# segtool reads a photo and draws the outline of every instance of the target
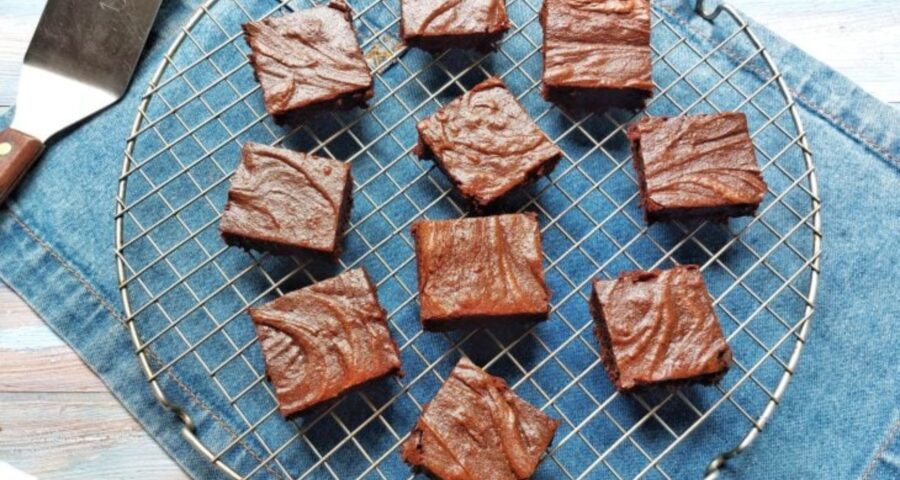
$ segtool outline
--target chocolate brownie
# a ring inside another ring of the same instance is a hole
[[[541,455],[551,442],[559,422],[523,400],[510,390],[503,380],[488,374],[464,357],[459,362],[431,402],[427,404],[409,437],[402,446],[401,457],[415,469],[440,480],[472,480],[477,479],[518,480],[530,478],[536,469]]]
[[[352,182],[349,164],[334,160],[282,149],[251,143],[242,148],[242,160],[233,178],[220,226],[221,235],[227,244],[285,254],[309,251],[333,255],[339,254],[341,231],[350,210]]]
[[[628,135],[632,143],[633,161],[639,178],[641,203],[648,221],[688,217],[703,217],[717,219],[754,214],[764,197],[767,189],[755,157],[754,148],[749,135],[746,117],[741,113],[723,113],[714,115],[644,118],[629,128]]]
[[[649,0],[544,0],[540,14],[540,21],[544,31],[543,56],[544,61],[542,93],[546,99],[570,108],[604,109],[611,107],[640,109],[653,92],[650,40],[651,10]]]
[[[478,206],[485,207],[512,190],[548,173],[554,168],[562,153],[529,117],[526,111],[498,78],[491,77],[448,104],[431,116],[418,123],[419,143],[416,153],[420,156],[433,158],[442,171],[449,177],[461,195],[471,200]]]
[[[601,358],[610,378],[618,390],[627,391],[646,386],[673,386],[695,383],[711,384],[717,382],[726,372],[732,357],[731,350],[725,340],[702,276],[697,266],[689,265],[666,270],[622,272],[615,280],[594,280],[590,305],[595,324],[595,334],[600,344]]]
[[[249,58],[262,89],[265,108],[278,121],[295,121],[302,113],[319,108],[351,108],[358,105],[364,106],[373,93],[373,80],[351,24],[351,10],[342,0],[336,0],[325,6],[320,6],[277,17],[271,17],[243,25],[246,40],[251,50]]]
[[[484,48],[498,41],[508,29],[510,25],[504,0],[401,0],[401,37],[407,45],[429,50],[437,50],[451,48]]]
[[[255,326],[265,360],[267,374],[273,385],[281,414],[288,416],[333,398],[354,387],[371,380],[400,372],[399,351],[389,332],[385,313],[378,301],[374,287],[363,269],[352,269],[332,278],[287,294],[265,305],[250,309],[249,314]]]
[[[514,322],[546,320],[549,310],[549,292],[544,282],[540,233],[535,214],[512,214],[505,215],[442,221],[418,221],[411,227],[415,241],[421,319],[424,329],[436,331],[508,324]]]

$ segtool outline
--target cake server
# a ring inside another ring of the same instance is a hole
[[[111,105],[123,95],[129,83],[162,0],[48,0],[24,59],[19,85],[15,116],[10,128],[0,132],[0,206],[40,155],[46,143],[53,135]]]

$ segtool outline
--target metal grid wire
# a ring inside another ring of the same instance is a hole
[[[681,222],[648,226],[642,221],[624,128],[634,115],[619,112],[573,115],[539,99],[541,33],[537,20],[539,0],[508,0],[512,28],[496,51],[483,54],[452,51],[435,55],[403,50],[397,42],[398,0],[353,0],[354,25],[376,75],[376,94],[365,111],[320,114],[314,121],[287,128],[275,125],[265,113],[239,28],[246,21],[310,6],[304,3],[239,0],[208,0],[182,28],[143,98],[127,145],[116,210],[118,275],[130,331],[154,394],[184,420],[186,439],[233,478],[394,478],[411,475],[399,459],[398,447],[459,356],[466,354],[491,373],[504,377],[516,392],[563,423],[535,478],[671,478],[685,475],[682,462],[668,462],[675,450],[695,448],[712,477],[725,460],[747,448],[773,413],[797,364],[813,311],[820,251],[819,202],[811,155],[792,98],[763,47],[738,14],[726,5],[705,16],[729,33],[704,40],[688,38],[663,7],[655,6],[652,20],[655,93],[644,115],[738,111],[748,114],[754,143],[770,189],[757,216],[727,223]],[[544,239],[547,280],[553,290],[550,321],[516,329],[425,335],[419,327],[414,257],[409,225],[418,218],[459,218],[471,213],[431,162],[419,162],[412,153],[415,123],[490,74],[499,75],[566,155],[553,173],[506,201],[504,210],[536,211]],[[375,281],[407,374],[354,392],[295,420],[282,419],[269,384],[246,308],[355,266],[364,266]],[[617,394],[605,378],[586,308],[590,281],[626,270],[665,267],[680,263],[700,263],[735,358],[733,368],[719,386],[629,395]],[[354,205],[337,266],[299,257],[278,257],[226,247],[216,232],[230,177],[246,140],[275,144],[352,162],[354,175]],[[716,435],[725,423],[741,425],[738,436]]]

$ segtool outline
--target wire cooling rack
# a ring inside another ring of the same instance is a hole
[[[367,110],[324,114],[296,127],[280,127],[266,117],[239,27],[245,21],[310,6],[301,2],[208,0],[181,29],[143,97],[127,144],[116,209],[118,277],[131,335],[154,395],[183,420],[185,438],[228,476],[238,478],[405,478],[411,476],[397,450],[422,408],[462,353],[506,380],[522,396],[563,423],[535,478],[668,478],[701,475],[714,476],[727,459],[746,449],[771,417],[796,367],[813,316],[820,252],[820,207],[812,156],[792,98],[776,66],[744,20],[729,6],[695,8],[710,28],[694,35],[663,5],[655,3],[652,21],[655,93],[644,115],[667,115],[735,110],[745,112],[770,191],[756,216],[727,223],[681,222],[645,225],[638,207],[637,186],[623,129],[634,115],[616,111],[575,116],[539,99],[541,31],[537,19],[540,0],[507,0],[513,27],[496,50],[487,54],[453,51],[435,55],[403,49],[397,40],[399,0],[353,0],[354,24],[376,77],[376,94]],[[417,218],[458,218],[470,213],[433,164],[414,158],[415,123],[490,74],[499,75],[566,155],[553,173],[505,202],[502,209],[536,211],[541,224],[552,307],[550,321],[509,331],[483,330],[468,333],[424,334],[419,327],[413,250],[408,226]],[[381,381],[290,421],[279,416],[246,308],[354,266],[364,266],[374,279],[402,353],[405,377]],[[700,263],[736,361],[721,385],[632,395],[616,394],[603,372],[586,307],[590,280],[628,270],[670,266],[679,263]],[[217,236],[218,221],[241,144],[248,141],[276,144],[353,162],[354,204],[339,263],[331,265],[299,257],[278,257],[226,247]]]

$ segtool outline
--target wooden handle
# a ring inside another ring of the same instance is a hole
[[[6,199],[43,151],[44,146],[40,140],[13,129],[8,129],[0,132],[0,207]]]

